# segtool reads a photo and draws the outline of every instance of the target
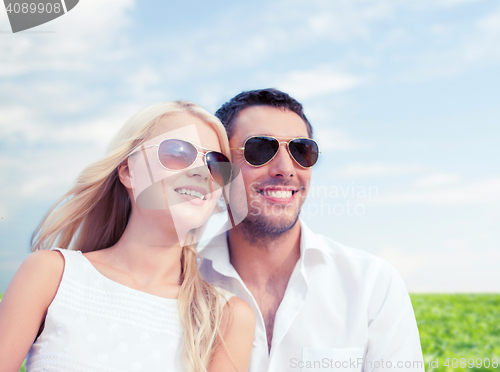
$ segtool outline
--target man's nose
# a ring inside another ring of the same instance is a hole
[[[282,177],[285,179],[293,178],[296,172],[295,167],[294,161],[288,151],[287,144],[286,142],[280,142],[280,146],[276,155],[269,164],[270,167],[269,172],[272,177]]]

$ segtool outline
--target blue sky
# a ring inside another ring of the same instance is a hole
[[[4,290],[16,269],[29,252],[29,236],[51,205],[66,191],[84,166],[101,157],[113,135],[131,114],[154,102],[186,98],[213,111],[241,90],[274,87],[287,91],[303,103],[323,153],[313,172],[313,190],[303,210],[303,218],[316,231],[338,241],[384,257],[401,272],[410,291],[437,292],[500,291],[500,123],[500,5],[497,1],[447,0],[335,0],[230,2],[226,1],[147,2],[82,0],[71,12],[47,24],[12,35],[4,6],[0,6],[0,291]]]

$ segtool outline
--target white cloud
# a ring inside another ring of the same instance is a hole
[[[424,169],[423,165],[415,164],[399,164],[377,163],[360,163],[349,165],[334,172],[333,176],[337,178],[353,178],[374,177],[394,175],[409,174],[418,172]]]
[[[368,40],[372,38],[374,24],[378,21],[393,17],[394,4],[391,0],[365,1],[329,1],[317,0],[305,2],[301,0],[279,0],[266,3],[257,10],[242,3],[237,3],[222,10],[202,30],[196,28],[171,40],[163,38],[149,44],[158,56],[158,41],[164,50],[162,69],[168,76],[168,80],[178,82],[193,76],[204,78],[207,74],[246,70],[257,67],[270,71],[274,74],[281,74],[283,70],[291,70],[289,58],[297,58],[292,55],[306,53],[312,44],[321,43],[327,48],[353,40],[361,39]],[[342,90],[357,84],[359,77],[330,71],[311,76],[296,68],[291,72],[301,87],[310,85],[304,79],[313,78],[317,88],[307,90],[306,95],[325,92]],[[275,78],[264,86],[276,86],[275,81],[286,83]],[[259,72],[252,74],[251,79],[259,78]],[[287,63],[280,62],[276,66],[275,57]],[[245,79],[244,85],[248,85],[249,80]]]
[[[4,175],[0,182],[0,195],[9,196],[2,200],[2,208],[9,211],[9,216],[15,215],[18,210],[32,202],[45,201],[53,202],[67,191],[83,168],[104,155],[111,140],[129,117],[136,111],[136,107],[131,106],[110,112],[87,123],[63,126],[56,128],[47,125],[38,127],[36,132],[24,131],[15,132],[17,137],[24,138],[30,135],[29,142],[24,144],[24,151],[3,151],[0,163],[0,173]]]
[[[378,203],[401,204],[415,204],[413,203],[440,205],[453,205],[500,202],[500,177],[490,177],[467,184],[445,189],[441,188],[437,190],[400,193],[395,193],[385,196],[381,196],[373,201]]]
[[[61,184],[61,179],[57,178],[59,177],[44,175],[39,175],[41,176],[30,177],[29,181],[28,181],[21,185],[18,190],[20,195],[24,198],[32,198],[38,194],[43,190],[48,190],[57,184]]]
[[[407,31],[401,28],[395,28],[397,29],[390,30],[384,38],[379,42],[377,44],[378,49],[382,50],[399,47],[405,44],[408,44],[414,40]]]
[[[90,69],[96,63],[114,58],[123,58],[123,47],[127,42],[118,36],[130,23],[128,12],[133,6],[134,0],[116,0],[110,1],[86,0],[78,3],[76,7],[66,14],[46,24],[37,27],[30,33],[20,33],[13,35],[3,35],[0,45],[0,76],[10,76],[24,74],[31,71],[84,71]],[[10,29],[6,14],[1,11],[3,18],[0,23],[5,28]],[[54,33],[35,33],[48,30]]]
[[[1,109],[0,122],[0,135],[3,140],[8,140],[14,137],[19,133],[24,133],[24,138],[30,141],[42,135],[40,128],[37,128],[34,124],[34,120],[30,111],[20,106],[15,107],[4,107]]]
[[[32,144],[38,143],[53,144],[86,143],[91,145],[106,146],[119,129],[134,112],[143,107],[141,105],[133,104],[122,105],[120,104],[110,108],[104,112],[93,117],[86,117],[79,122],[59,123],[51,123],[46,119],[35,119],[36,113],[31,111],[32,109],[19,106],[10,108],[2,108],[2,114],[0,117],[0,137],[11,141],[18,140]]]
[[[52,80],[53,75],[40,79],[35,79],[21,82],[16,79],[5,79],[4,83],[0,84],[0,111],[17,109],[29,114],[36,118],[37,122],[52,115],[80,114],[83,115],[89,113],[89,108],[97,106],[101,104],[103,99],[103,94],[95,91],[91,92],[81,86],[81,82],[65,75]],[[9,118],[0,118],[3,123]]]
[[[128,104],[113,106],[107,111],[88,120],[82,120],[78,123],[71,123],[63,125],[53,125],[42,122],[37,122],[32,119],[13,122],[9,125],[0,125],[0,136],[7,139],[7,143],[22,143],[23,151],[2,151],[0,159],[0,172],[3,176],[0,180],[0,195],[4,196],[1,207],[9,211],[9,216],[14,215],[18,209],[34,201],[48,201],[53,202],[67,191],[83,168],[104,156],[107,148],[112,139],[130,116],[144,107],[138,104]],[[12,110],[9,117],[16,118],[31,117],[21,111]],[[16,127],[16,123],[23,124]]]
[[[118,131],[132,115],[143,106],[129,104],[131,105],[117,105],[106,112],[89,120],[61,127],[58,131],[53,131],[49,138],[55,142],[67,143],[76,142],[84,142],[104,148],[106,148]]]
[[[260,11],[256,16],[244,7],[235,9],[231,8],[213,18],[213,22],[202,29],[198,28],[174,38],[163,38],[148,45],[145,53],[154,53],[161,62],[160,69],[170,83],[179,83],[191,79],[197,79],[197,83],[212,74],[251,68],[290,48],[297,49],[298,45],[293,44],[293,29],[286,32],[277,24],[268,20]],[[239,30],[236,34],[227,30]],[[162,45],[160,50],[157,45]],[[305,43],[299,42],[300,46]],[[284,19],[280,18],[279,23]]]
[[[437,3],[443,6],[454,6],[466,3],[469,3],[479,1],[477,0],[438,0]],[[435,1],[437,0],[432,0]]]
[[[452,238],[448,239],[443,242],[443,246],[450,249],[466,250],[472,246],[470,241],[469,240],[469,239],[462,237],[458,237],[460,238]]]
[[[496,32],[494,33],[500,32],[500,11],[499,9],[496,13],[490,14],[478,20],[477,25],[478,29],[488,32]]]
[[[500,59],[500,51],[498,47],[500,44],[500,7],[497,11],[482,18],[476,22],[474,33],[472,35],[463,46],[462,53],[463,62],[468,64],[492,60],[497,61]]]
[[[291,71],[281,78],[277,85],[278,88],[286,92],[300,100],[316,97],[327,94],[345,91],[353,88],[361,84],[362,80],[361,78],[353,75],[334,72],[332,68],[328,67],[320,67],[310,70],[301,70]]]
[[[475,247],[466,246],[460,241],[458,245],[452,246],[445,252],[437,248],[432,251],[427,249],[416,252],[407,252],[402,247],[387,246],[379,251],[378,255],[386,260],[396,267],[404,279],[410,292],[500,292],[500,272],[498,268],[500,261],[500,249],[496,248],[479,250]]]
[[[22,142],[25,148],[35,145],[62,145],[59,156],[64,157],[70,152],[64,146],[71,144],[76,147],[84,142],[90,148],[106,146],[112,136],[133,112],[137,104],[130,105],[109,103],[109,90],[97,89],[90,81],[94,78],[101,83],[110,76],[102,66],[108,62],[122,59],[127,55],[127,42],[122,35],[130,23],[128,12],[133,6],[134,0],[116,0],[105,2],[94,0],[81,1],[72,11],[59,18],[25,33],[2,35],[0,46],[0,72],[5,78],[0,87],[0,138],[8,143]],[[0,23],[8,29],[8,19],[1,10]],[[46,149],[38,150],[40,157],[44,157]],[[150,83],[143,73],[144,84]],[[28,186],[19,188],[30,193]],[[36,182],[43,185],[43,177]]]
[[[104,156],[109,143],[128,118],[140,108],[135,105],[115,106],[109,111],[88,121],[67,125],[52,126],[46,123],[24,122],[25,126],[8,128],[12,137],[23,144],[24,151],[2,151],[0,162],[0,172],[3,176],[0,181],[0,195],[3,195],[2,208],[9,211],[9,215],[15,215],[18,209],[35,201],[46,201],[53,202],[68,190],[81,170],[86,166]],[[2,124],[0,131],[6,128]]]
[[[414,82],[420,83],[425,80],[441,77],[451,77],[461,75],[468,69],[500,61],[500,24],[500,8],[483,17],[476,19],[470,19],[469,22],[457,25],[452,23],[433,25],[429,30],[433,40],[429,40],[429,46],[418,54],[414,54],[408,61],[409,68],[394,74],[397,81]],[[460,3],[451,0],[449,5]]]
[[[152,101],[156,99],[157,100],[165,93],[161,93],[159,88],[162,80],[161,76],[150,67],[148,66],[143,66],[135,73],[127,78],[127,81],[130,87],[130,90],[133,96],[140,100],[144,100],[148,99]]]
[[[307,24],[313,36],[321,36],[339,42],[346,42],[354,38],[362,38],[367,39],[371,38],[370,24],[374,22],[392,17],[395,5],[393,1],[385,1],[381,0],[368,2],[346,1],[334,1],[312,0],[307,2],[299,2],[297,3],[307,4],[307,7],[300,7],[302,17],[307,20]]]
[[[406,252],[400,248],[393,246],[385,246],[376,254],[383,258],[396,267],[401,275],[405,278],[412,274],[424,265],[428,260],[426,256],[415,254],[410,254]]]
[[[322,152],[333,151],[343,151],[356,149],[360,147],[361,145],[348,137],[347,135],[338,130],[320,127],[318,128],[314,128],[314,137],[318,143],[319,147]]]
[[[213,113],[220,107],[221,103],[221,97],[224,97],[226,92],[230,89],[224,84],[216,82],[212,84],[206,85],[200,85],[198,88],[198,97],[196,103],[197,103],[209,111]]]
[[[37,154],[37,150],[29,149],[19,156],[10,156],[10,162],[0,165],[0,171],[7,180],[0,185],[0,193],[4,198],[3,202],[4,208],[9,210],[9,215],[15,216],[18,209],[35,201],[54,201],[66,192],[81,170],[90,163],[90,159],[96,160],[95,149],[75,146],[71,151],[63,151],[54,149]]]
[[[444,185],[456,182],[459,178],[455,175],[451,174],[437,174],[439,175],[434,175],[421,178],[416,181],[416,185],[419,187],[425,188]]]
[[[433,24],[429,29],[430,33],[436,36],[449,36],[453,30],[449,25],[441,24]]]
[[[457,6],[464,4],[476,2],[481,0],[421,0],[410,3],[410,9],[420,10],[424,10],[436,8],[445,8]]]

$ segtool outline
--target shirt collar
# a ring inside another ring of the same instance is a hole
[[[230,262],[229,252],[228,248],[227,237],[228,232],[227,225],[221,227],[220,232],[207,242],[201,242],[198,246],[198,253],[203,259],[212,261],[212,265],[213,269],[226,276],[238,277],[238,274]]]
[[[223,275],[230,276],[235,276],[236,272],[230,261],[227,240],[228,229],[224,225],[221,229],[221,233],[215,236],[205,244],[199,244],[199,253],[202,258],[212,261],[212,267]],[[300,260],[302,265],[304,264],[304,260],[314,251],[320,252],[326,260],[330,257],[328,246],[319,235],[315,234],[305,223],[302,219],[299,219],[301,228],[300,249],[301,255]]]
[[[316,250],[320,252],[326,256],[330,256],[328,251],[327,246],[323,240],[320,235],[315,234],[305,223],[302,219],[300,219],[301,231],[301,243],[300,241],[301,256],[305,256],[308,251],[312,250]]]

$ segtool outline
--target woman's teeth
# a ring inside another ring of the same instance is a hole
[[[201,200],[205,200],[206,199],[204,195],[199,192],[193,190],[187,189],[181,188],[183,189],[175,189],[176,192],[180,194],[185,194],[197,197],[201,199]]]
[[[267,196],[270,196],[276,198],[285,198],[283,199],[291,198],[293,193],[292,191],[268,191],[264,190],[260,193]]]

